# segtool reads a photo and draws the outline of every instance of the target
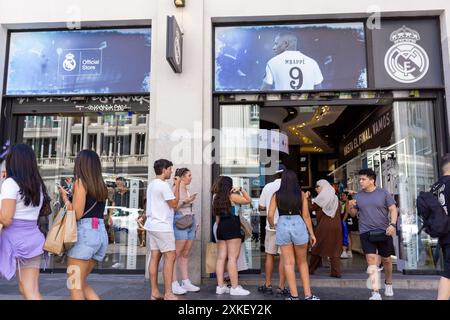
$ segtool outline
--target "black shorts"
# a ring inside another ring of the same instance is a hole
[[[228,216],[224,216],[220,218],[220,221],[217,230],[217,240],[228,240],[240,238],[242,237],[240,223],[240,219],[238,216],[230,215]]]
[[[442,249],[444,260],[444,269],[442,274],[441,275],[446,278],[449,279],[450,279],[450,244],[445,244],[447,245],[442,245]]]
[[[348,218],[346,221],[348,229],[348,231],[358,231],[358,220],[355,218]],[[351,224],[348,223],[351,222]]]
[[[361,234],[360,233],[360,237],[362,249],[365,255],[370,254],[377,254],[385,258],[392,256],[390,255],[395,255],[395,250],[392,237],[387,237],[389,238],[385,241],[381,242],[373,242],[369,241],[369,232]]]

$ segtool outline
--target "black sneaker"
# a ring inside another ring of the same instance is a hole
[[[305,300],[320,300],[320,298],[314,295],[310,295],[312,296],[305,297],[304,301]]]
[[[267,294],[269,295],[273,294],[273,290],[272,285],[268,286],[266,286],[265,284],[263,285],[259,287],[258,286],[258,291],[264,293],[262,294]]]
[[[285,300],[299,300],[299,299],[298,295],[297,297],[291,296],[287,297]]]

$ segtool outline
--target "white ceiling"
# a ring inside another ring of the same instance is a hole
[[[333,149],[328,147],[328,145],[311,129],[318,127],[329,125],[335,122],[343,111],[346,109],[346,106],[329,106],[329,111],[324,114],[320,119],[313,119],[315,112],[319,107],[315,106],[311,107],[295,107],[298,113],[297,117],[289,122],[283,123],[283,119],[288,116],[288,109],[281,107],[260,108],[260,119],[274,123],[280,126],[280,130],[288,134],[290,145],[313,146],[317,147],[323,150],[324,153],[330,153],[334,151]],[[289,127],[301,125],[302,123],[306,123],[306,125],[296,130],[310,139],[311,139],[312,143],[307,145],[295,134],[289,129]]]

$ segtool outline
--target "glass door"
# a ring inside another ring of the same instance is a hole
[[[261,260],[264,256],[263,246],[264,244],[264,228],[260,228],[261,223],[265,222],[266,217],[259,214],[258,209],[258,202],[260,193],[264,184],[261,184],[260,179],[264,180],[264,176],[261,175],[261,166],[260,151],[258,145],[258,137],[260,124],[259,113],[259,106],[255,105],[228,105],[221,106],[220,121],[220,175],[225,175],[232,178],[234,186],[243,188],[248,192],[252,199],[252,205],[242,206],[244,216],[251,224],[253,228],[253,237],[248,239],[242,244],[241,251],[245,253],[246,263],[249,270],[260,272],[261,268]]]
[[[30,145],[34,149],[42,176],[52,198],[53,211],[57,212],[61,206],[57,188],[57,183],[67,188],[72,188],[74,161],[79,150],[88,149],[95,150],[101,159],[104,180],[108,187],[109,195],[104,216],[109,238],[109,247],[104,261],[97,266],[101,269],[126,270],[138,270],[143,272],[145,268],[146,240],[142,227],[145,222],[145,201],[148,172],[148,113],[89,113],[74,115],[28,115],[19,117],[19,128],[24,128],[18,140]],[[66,268],[64,257],[51,257],[50,268]],[[51,219],[41,219],[40,223],[41,229],[45,232],[52,223]]]

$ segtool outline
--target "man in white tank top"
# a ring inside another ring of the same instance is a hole
[[[266,66],[266,74],[263,83],[262,90],[292,91],[293,90],[314,90],[321,89],[320,85],[323,80],[322,73],[318,64],[315,60],[305,55],[297,50],[297,38],[294,34],[286,32],[279,35],[275,38],[273,49],[276,56],[269,60]]]

